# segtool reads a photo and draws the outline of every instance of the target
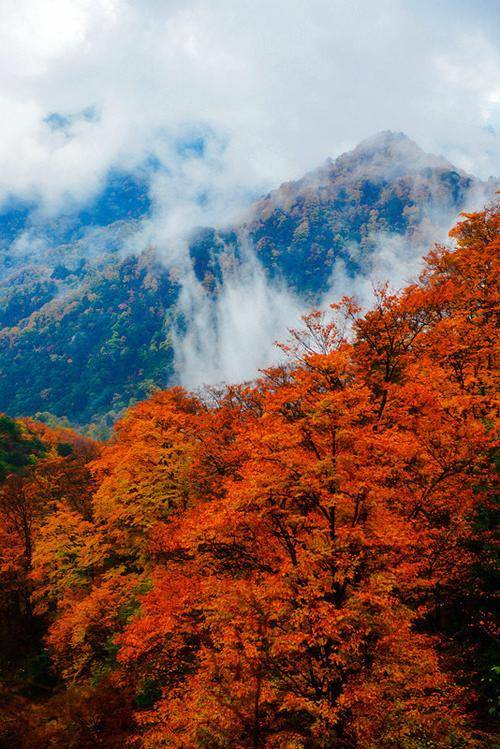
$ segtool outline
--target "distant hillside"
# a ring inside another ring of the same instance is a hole
[[[51,301],[14,327],[6,328],[1,332],[0,397],[3,410],[18,414],[32,414],[48,412],[59,417],[66,416],[75,424],[84,424],[108,414],[108,425],[122,409],[139,397],[145,397],[156,386],[166,384],[171,366],[172,352],[168,345],[168,311],[175,304],[177,290],[165,269],[146,253],[139,257],[131,257],[107,266],[82,284],[77,291]]]
[[[123,257],[124,240],[140,226],[140,209],[146,205],[142,195],[138,204],[127,203],[121,220],[115,199],[109,226],[89,225],[59,244],[52,240],[45,244],[36,258],[11,253],[5,240],[0,288],[0,409],[14,416],[46,412],[80,425],[99,420],[110,422],[125,407],[158,386],[166,386],[172,374],[173,352],[168,338],[179,290],[178,282],[150,249],[139,257]],[[328,288],[335,259],[342,258],[354,276],[373,247],[374,237],[381,231],[404,236],[409,242],[420,243],[425,227],[446,217],[452,220],[466,203],[468,195],[479,183],[441,158],[426,154],[403,134],[382,133],[293,183],[286,183],[253,205],[239,226],[222,229],[203,228],[195,231],[190,244],[190,256],[197,278],[216,293],[223,280],[223,267],[239,260],[249,241],[269,276],[282,278],[290,288],[310,300]],[[349,250],[354,242],[361,249],[356,259]]]

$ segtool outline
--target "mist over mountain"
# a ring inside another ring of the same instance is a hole
[[[121,410],[155,389],[176,381],[189,385],[250,378],[277,356],[273,344],[310,307],[354,291],[363,298],[375,281],[386,278],[399,285],[417,271],[419,259],[435,240],[441,240],[461,209],[483,201],[493,188],[456,168],[442,157],[426,154],[402,133],[383,132],[294,182],[286,183],[253,204],[239,222],[227,227],[193,228],[172,252],[171,239],[132,253],[148,225],[156,220],[144,185],[127,177],[114,178],[90,209],[37,226],[36,207],[14,206],[0,217],[3,239],[0,252],[0,409],[15,415],[48,413],[80,425],[95,421],[110,423]]]
[[[363,258],[375,247],[375,235],[382,231],[403,235],[413,245],[430,240],[427,230],[448,227],[452,215],[465,204],[472,189],[481,183],[454,167],[443,158],[424,153],[417,145],[403,134],[386,131],[363,142],[355,149],[309,173],[297,182],[286,183],[256,203],[241,226],[228,231],[208,230],[193,242],[190,249],[197,275],[210,285],[212,278],[219,278],[221,263],[228,251],[238,255],[238,235],[244,234],[254,245],[258,258],[271,275],[283,277],[295,291],[312,295],[328,290],[332,265],[339,257],[347,261],[353,274],[360,269],[351,252],[353,242],[359,244]]]

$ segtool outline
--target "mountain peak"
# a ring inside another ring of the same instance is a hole
[[[374,150],[378,150],[396,145],[400,145],[404,143],[416,145],[403,131],[398,132],[389,130],[383,130],[365,139],[358,144],[357,149]]]
[[[404,133],[384,130],[364,140],[351,151],[343,154],[333,163],[355,170],[360,167],[363,169],[372,168],[375,172],[388,170],[394,174],[402,169],[406,172],[418,172],[428,169],[455,169],[444,157],[427,153]]]
[[[285,183],[265,197],[264,201],[270,200],[272,205],[295,198],[311,190],[326,189],[329,195],[336,194],[339,189],[350,189],[355,183],[369,181],[375,184],[394,183],[403,180],[413,184],[426,185],[432,193],[432,181],[437,179],[439,183],[443,175],[450,174],[453,184],[462,184],[466,190],[475,180],[441,156],[426,152],[403,132],[385,130],[377,133],[362,141],[353,149],[343,153],[334,159],[329,158],[318,168],[309,172],[302,179]],[[262,200],[257,205],[262,205]]]

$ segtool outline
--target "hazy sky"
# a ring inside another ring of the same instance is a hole
[[[500,173],[500,2],[494,0],[163,0],[0,0],[0,115],[3,129],[0,141],[0,200],[11,193],[40,199],[55,213],[72,201],[84,201],[97,192],[110,167],[134,169],[152,159],[166,167],[152,180],[153,197],[170,208],[168,231],[197,220],[201,201],[206,221],[222,219],[254,194],[293,178],[381,129],[403,130],[427,150],[442,153],[459,166],[482,177]],[[182,146],[203,138],[203,153]]]

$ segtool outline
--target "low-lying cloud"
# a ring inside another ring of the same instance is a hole
[[[241,263],[224,272],[222,283],[215,295],[208,292],[192,273],[185,275],[177,310],[183,322],[183,328],[174,334],[175,369],[178,380],[186,387],[193,388],[207,384],[234,383],[254,378],[260,369],[276,362],[281,357],[275,343],[286,338],[288,329],[299,324],[301,316],[306,310],[305,303],[283,285],[268,279],[251,246],[246,243]]]
[[[224,272],[222,282],[214,294],[210,292],[199,282],[190,266],[186,264],[180,277],[182,286],[177,312],[182,322],[173,335],[175,375],[179,383],[189,388],[222,383],[234,383],[254,379],[260,370],[282,361],[283,353],[275,343],[287,341],[289,328],[301,328],[301,317],[313,308],[288,289],[283,283],[268,277],[251,244],[247,240],[244,244],[243,261]],[[425,216],[415,237],[382,231],[369,236],[363,247],[353,242],[346,248],[350,261],[358,266],[356,274],[349,272],[344,259],[338,258],[333,264],[328,291],[316,300],[315,308],[328,311],[329,305],[347,296],[353,297],[365,310],[374,302],[376,289],[387,282],[394,292],[417,280],[423,268],[423,258],[436,243],[447,243],[449,230],[458,218],[452,211],[438,213],[434,210]],[[470,196],[470,209],[482,207],[488,195],[477,191]]]

